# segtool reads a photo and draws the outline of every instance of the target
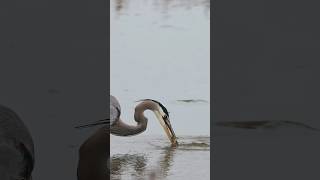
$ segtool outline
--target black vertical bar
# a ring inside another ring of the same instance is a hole
[[[75,129],[76,126],[108,117],[109,89],[109,1],[89,0],[31,0],[25,1],[21,0],[9,1],[0,1],[0,104],[10,108],[17,113],[28,129],[34,141],[35,157],[35,164],[33,172],[33,179],[77,179],[77,169],[79,157],[79,148],[98,128],[93,128],[82,130]],[[109,145],[106,139],[106,146],[109,151]],[[109,139],[109,133],[105,136]]]

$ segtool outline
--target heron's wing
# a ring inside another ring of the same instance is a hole
[[[120,105],[118,101],[114,96],[110,95],[110,124],[112,125],[115,121],[119,119],[121,111],[121,109]]]

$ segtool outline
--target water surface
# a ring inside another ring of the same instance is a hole
[[[111,179],[123,179],[121,180],[129,179],[147,179],[145,180],[154,179],[195,179],[206,180],[210,179],[210,155],[210,138],[205,136],[187,136],[179,137],[179,146],[172,148],[168,139],[162,136],[144,136],[142,135],[129,138],[121,137],[112,137],[111,160]]]
[[[147,131],[140,135],[129,137],[121,137],[111,136],[111,179],[176,179],[200,179],[207,180],[210,176],[210,151],[209,135],[210,131],[210,68],[210,28],[209,0],[136,0],[132,1],[126,0],[110,0],[111,61],[110,86],[111,94],[117,97],[122,107],[121,117],[127,124],[135,124],[133,118],[135,101],[148,98],[158,100],[169,110],[171,122],[179,141],[179,147],[172,148],[162,128],[152,113],[148,111],[144,114],[149,118]]]
[[[157,100],[162,103],[169,109],[173,125],[178,134],[189,135],[208,135],[210,131],[209,127],[210,122],[210,27],[209,0],[166,0],[162,1],[152,0],[137,0],[133,1],[123,0],[110,0],[110,11],[111,15],[110,20],[111,57],[110,64],[110,90],[112,95],[116,96],[119,100],[123,110],[122,115],[127,122],[132,122],[133,112],[136,100],[148,98]],[[162,130],[159,130],[158,125],[151,122],[149,127],[146,133],[157,134],[162,134]]]

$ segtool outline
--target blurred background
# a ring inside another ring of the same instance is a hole
[[[0,30],[0,104],[8,107],[15,111],[28,128],[34,141],[35,149],[35,166],[32,179],[61,180],[72,180],[77,178],[78,148],[89,135],[93,133],[94,129],[76,130],[75,126],[107,117],[108,98],[105,97],[108,93],[107,62],[107,29],[106,25],[107,21],[105,5],[103,1],[87,0],[70,0],[38,1],[7,1],[1,2],[0,15],[2,26]]]

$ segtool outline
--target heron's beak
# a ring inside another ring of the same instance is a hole
[[[103,125],[108,124],[109,120],[107,119],[102,119],[104,120],[100,120],[93,122],[92,123],[78,126],[74,127],[76,128],[80,128],[78,129],[82,128],[86,128],[93,127],[99,125]]]
[[[161,115],[160,113],[156,113],[156,115],[158,118],[164,130],[170,141],[173,146],[179,145],[178,144],[177,138],[176,136],[170,122],[169,118],[164,119]]]
[[[178,145],[177,137],[176,136],[172,127],[169,119],[168,119],[164,120],[164,121],[166,125],[166,126],[165,130],[168,137],[172,144],[172,145],[176,146],[174,145]]]

